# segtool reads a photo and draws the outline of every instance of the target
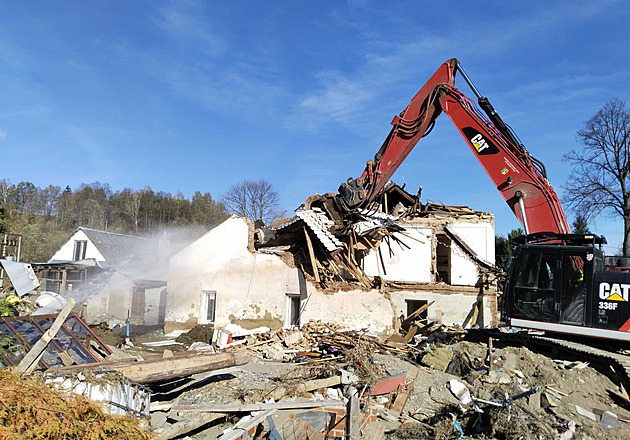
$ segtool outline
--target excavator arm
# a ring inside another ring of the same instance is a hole
[[[392,122],[393,128],[373,160],[368,161],[365,169],[358,179],[350,179],[341,185],[336,200],[338,206],[346,212],[369,207],[376,199],[385,185],[420,139],[429,133],[442,110],[448,115],[490,178],[528,234],[539,232],[570,233],[570,229],[558,198],[547,178],[544,165],[530,154],[507,125],[502,120],[487,99],[480,95],[455,58],[444,63],[414,97],[406,108]],[[456,71],[460,72],[473,91],[483,112],[465,95],[453,86]]]

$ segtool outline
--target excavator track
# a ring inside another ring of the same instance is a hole
[[[467,339],[479,342],[487,341],[491,337],[496,340],[506,342],[512,345],[526,346],[535,350],[550,351],[555,356],[559,357],[563,354],[572,356],[589,363],[611,368],[619,380],[623,394],[627,397],[626,390],[630,390],[630,356],[590,346],[586,344],[540,335],[529,334],[524,332],[514,333],[508,333],[502,332],[497,329],[474,329],[468,331]]]

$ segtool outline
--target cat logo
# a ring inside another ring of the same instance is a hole
[[[473,127],[465,127],[461,130],[467,139],[468,139],[479,155],[484,155],[495,154],[499,152],[498,148],[494,145],[488,140],[484,138],[484,136]]]
[[[599,286],[599,296],[601,300],[616,301],[628,301],[629,299],[630,284],[626,284],[616,283],[609,284],[608,282],[601,282]]]

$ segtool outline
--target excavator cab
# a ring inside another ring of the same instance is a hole
[[[606,243],[605,238],[593,235],[571,234],[539,233],[520,237],[519,246],[509,268],[502,304],[502,320],[512,326],[561,333],[630,341],[630,307],[628,295],[630,288],[630,273],[606,271],[604,265],[604,255],[600,245]]]

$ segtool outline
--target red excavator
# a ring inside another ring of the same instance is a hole
[[[350,179],[341,185],[335,198],[336,206],[346,214],[369,207],[375,202],[382,189],[419,140],[431,131],[437,118],[442,111],[448,115],[525,230],[508,270],[502,301],[502,320],[511,326],[552,332],[630,342],[630,273],[605,270],[602,247],[606,238],[595,235],[572,234],[558,197],[549,182],[544,164],[532,156],[509,126],[503,121],[488,100],[479,93],[457,60],[453,58],[443,64],[413,98],[409,104],[392,122],[393,127],[384,143],[358,179]],[[476,96],[478,106],[454,86],[455,76],[458,71]]]

